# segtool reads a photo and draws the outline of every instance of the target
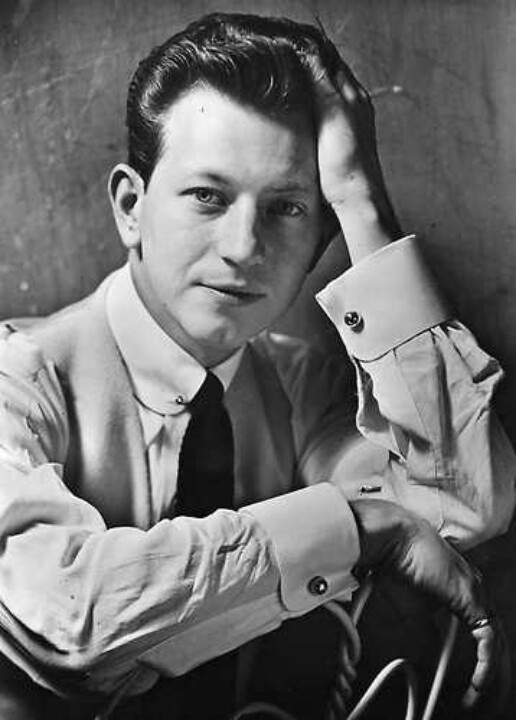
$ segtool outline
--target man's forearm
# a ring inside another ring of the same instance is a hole
[[[359,189],[355,194],[351,193],[345,202],[335,204],[333,208],[344,236],[352,264],[356,263],[395,240],[400,238],[402,234],[401,228],[396,219],[388,198],[385,196],[382,202],[378,204],[364,192]],[[379,209],[381,204],[386,206],[384,213]]]
[[[368,466],[382,477],[376,483],[385,499],[392,499],[421,513],[444,534],[465,547],[484,540],[505,529],[514,501],[515,455],[491,407],[493,395],[503,376],[500,366],[481,349],[466,328],[450,320],[453,315],[439,294],[435,282],[419,256],[416,238],[408,238],[393,243],[359,263],[318,294],[318,300],[335,325],[358,369],[360,408],[357,420],[361,433],[373,443]],[[335,482],[351,493],[368,479],[360,480],[353,471],[353,455],[347,453],[334,467]],[[347,322],[350,316],[357,318],[356,324]]]

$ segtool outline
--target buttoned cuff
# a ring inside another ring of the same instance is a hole
[[[329,483],[322,483],[242,508],[241,512],[251,513],[265,530],[272,542],[281,576],[280,590],[281,600],[287,611],[294,614],[303,614],[335,597],[348,601],[357,583],[351,572],[358,559],[360,550],[356,524],[348,504],[341,493]]]
[[[315,298],[334,324],[351,355],[362,361],[372,361],[428,329],[450,319],[453,315],[441,296],[436,283],[419,253],[416,238],[412,235],[392,243],[362,260],[326,286]]]

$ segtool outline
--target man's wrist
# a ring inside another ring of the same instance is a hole
[[[359,541],[349,504],[338,488],[327,482],[321,482],[316,484],[243,507],[238,512],[254,516],[270,542],[281,577],[280,592],[283,606],[291,613],[305,612],[334,597],[350,597],[357,584],[351,571],[359,555]],[[314,580],[323,579],[324,589],[323,593],[311,590]]]
[[[366,193],[358,193],[354,196],[350,196],[344,201],[332,203],[332,206],[344,236],[352,264],[356,263],[402,236],[401,230],[390,205],[383,213],[379,209],[377,203]]]
[[[390,554],[395,546],[401,539],[406,537],[411,525],[409,514],[402,508],[396,504],[389,501],[365,498],[349,501],[349,505],[357,526],[360,546],[360,555],[354,569],[359,572],[368,570],[383,564]]]

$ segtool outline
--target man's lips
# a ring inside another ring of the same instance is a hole
[[[233,298],[238,301],[245,302],[255,302],[266,297],[266,293],[243,284],[228,283],[210,282],[199,282],[199,286],[212,291],[222,296]]]

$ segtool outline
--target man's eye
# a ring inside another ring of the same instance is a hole
[[[297,217],[305,213],[303,206],[298,203],[286,200],[277,200],[268,207],[268,214],[286,217]]]
[[[223,207],[226,203],[223,195],[215,190],[207,187],[199,187],[191,189],[189,192],[200,204],[215,207]]]

